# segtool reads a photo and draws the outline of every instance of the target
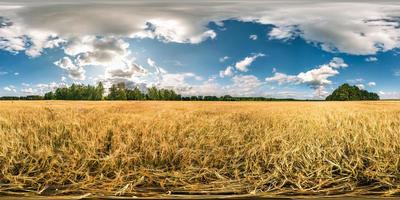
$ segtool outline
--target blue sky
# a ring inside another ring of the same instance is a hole
[[[368,1],[362,2],[344,1],[340,3],[330,3],[326,1],[311,1],[278,3],[271,1],[194,2],[178,1],[172,3],[136,1],[93,2],[89,1],[56,1],[50,4],[46,1],[0,1],[0,96],[41,94],[59,87],[64,87],[73,83],[94,84],[100,81],[109,86],[114,83],[124,82],[130,87],[146,88],[152,86],[175,89],[184,95],[209,95],[260,96],[285,98],[322,99],[339,85],[346,82],[377,93],[383,98],[400,98],[400,68],[399,61],[400,34],[399,25],[400,5],[389,1],[378,4]],[[353,13],[353,7],[361,8],[363,12]],[[212,4],[212,9],[208,9],[208,4]]]

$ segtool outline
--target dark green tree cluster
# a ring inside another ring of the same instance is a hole
[[[175,91],[166,89],[158,89],[155,87],[148,88],[147,93],[143,93],[139,88],[129,89],[126,88],[124,83],[120,83],[115,85],[114,85],[110,88],[108,96],[105,98],[108,100],[181,100],[181,96],[177,94],[176,93]]]
[[[0,100],[42,100],[44,99],[43,96],[37,95],[29,95],[27,96],[20,96],[22,97],[14,96],[6,96],[0,97]]]
[[[100,82],[97,86],[85,85],[72,84],[70,87],[58,88],[53,92],[49,92],[44,95],[44,99],[47,100],[94,100],[92,101],[98,100],[102,100],[103,98],[104,88],[102,83]]]
[[[331,101],[344,101],[363,100],[378,100],[380,99],[378,94],[366,91],[361,89],[356,86],[352,86],[346,83],[340,86],[335,90],[334,90],[332,94],[327,97],[326,100]]]
[[[295,99],[291,98],[276,99],[276,98],[257,97],[234,97],[229,95],[225,95],[223,96],[218,97],[216,96],[198,96],[182,97],[181,100],[186,101],[295,101]]]

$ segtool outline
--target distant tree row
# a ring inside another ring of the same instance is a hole
[[[39,95],[30,95],[26,96],[20,96],[22,97],[14,96],[4,96],[0,97],[0,100],[44,100],[44,97]]]
[[[326,100],[331,101],[343,101],[362,100],[379,100],[380,98],[378,94],[366,91],[356,86],[351,86],[347,83],[340,86],[335,90],[334,90],[332,94],[327,97]]]
[[[97,86],[85,85],[72,84],[70,87],[58,88],[54,91],[49,92],[44,95],[43,99],[48,100],[94,100],[92,101],[101,100],[168,100],[191,101],[277,101],[291,101],[296,100],[291,98],[283,99],[279,99],[260,97],[233,97],[229,95],[219,97],[215,96],[196,96],[184,97],[173,90],[165,89],[159,89],[155,87],[149,88],[144,92],[137,87],[133,89],[128,89],[124,83],[113,84],[108,91],[108,95],[104,96],[105,90],[103,85],[100,81]]]
[[[92,101],[98,100],[102,100],[103,98],[104,91],[104,87],[102,83],[100,82],[97,86],[85,85],[72,84],[70,87],[57,88],[53,93],[53,91],[46,93],[45,92],[44,99],[47,100],[94,100]]]
[[[94,101],[105,100],[168,100],[191,101],[295,101],[295,99],[290,98],[280,99],[261,97],[234,97],[227,95],[219,97],[215,96],[182,96],[173,90],[165,89],[159,89],[155,87],[149,88],[144,92],[138,88],[128,89],[124,83],[114,84],[108,91],[106,96],[104,96],[106,90],[101,82],[96,85],[98,86],[73,84],[69,87],[58,88],[54,91],[48,92],[44,96],[34,95],[23,97],[15,97],[11,96],[5,97],[0,97],[0,100],[90,100]],[[360,89],[356,86],[351,86],[348,84],[343,84],[330,95],[325,100],[332,101],[366,100],[379,100],[378,94],[369,92],[365,90]]]
[[[229,95],[225,95],[220,97],[214,96],[198,96],[182,97],[182,99],[180,100],[187,101],[295,101],[295,99],[291,98],[278,99],[274,98],[258,97],[234,97]]]

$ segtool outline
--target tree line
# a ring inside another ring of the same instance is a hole
[[[181,94],[177,94],[174,90],[166,89],[159,89],[153,86],[149,88],[144,92],[138,88],[130,89],[126,87],[125,83],[113,84],[109,90],[108,89],[108,94],[104,96],[105,89],[101,81],[97,86],[72,84],[70,87],[58,88],[54,91],[49,92],[45,94],[43,99],[48,100],[92,100],[96,101],[101,100],[166,100],[189,101],[263,101],[286,100],[286,101],[295,100],[290,98],[284,99],[279,99],[260,97],[234,97],[227,95],[219,97],[215,96],[182,96]]]
[[[44,96],[34,95],[23,97],[15,97],[11,96],[5,97],[0,97],[0,100],[82,100],[89,101],[112,100],[164,100],[187,101],[295,101],[292,98],[280,99],[260,97],[233,97],[229,95],[219,96],[183,96],[170,89],[159,89],[153,86],[143,91],[136,87],[132,89],[127,88],[124,83],[113,84],[109,89],[107,95],[104,94],[106,90],[100,81],[96,86],[89,85],[73,84],[71,86],[67,87],[58,88],[53,91],[45,93]]]
[[[164,100],[187,101],[296,101],[296,99],[290,98],[285,98],[281,99],[261,97],[235,97],[228,95],[218,97],[216,96],[184,96],[177,94],[174,90],[164,89],[159,89],[156,87],[151,87],[143,91],[136,87],[132,89],[127,88],[124,83],[113,84],[109,89],[106,96],[105,93],[106,90],[100,81],[96,86],[87,85],[73,84],[69,87],[58,88],[54,91],[46,92],[44,96],[36,95],[21,97],[0,97],[0,100],[82,100],[89,101],[112,100]],[[324,100],[333,101],[366,100],[379,100],[378,94],[359,89],[357,86],[351,86],[348,84],[343,84]]]

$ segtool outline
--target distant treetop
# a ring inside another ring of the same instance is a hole
[[[327,97],[326,100],[331,101],[343,101],[362,100],[378,100],[380,99],[378,94],[366,91],[366,90],[361,89],[356,86],[352,86],[346,83],[340,86],[335,90],[334,90],[332,94]]]

